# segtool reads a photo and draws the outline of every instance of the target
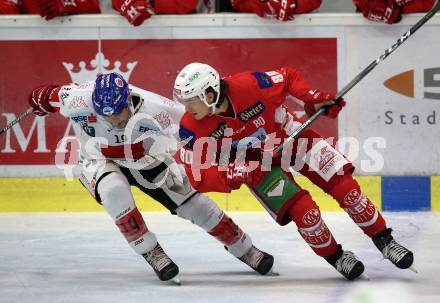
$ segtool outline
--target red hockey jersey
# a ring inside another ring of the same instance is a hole
[[[186,171],[194,187],[201,192],[230,192],[230,188],[226,184],[226,178],[225,169],[221,169],[218,164],[218,160],[223,138],[232,138],[232,148],[236,148],[243,144],[248,145],[259,141],[263,148],[268,139],[274,136],[281,139],[287,136],[282,128],[282,124],[276,120],[276,110],[281,107],[288,93],[306,103],[316,103],[313,97],[316,91],[311,89],[296,69],[284,67],[278,70],[267,72],[245,72],[224,78],[227,85],[227,92],[235,117],[228,117],[217,115],[208,116],[200,120],[195,119],[187,112],[181,119],[179,133],[181,140],[189,140],[185,147],[180,150],[180,159],[185,165]],[[208,140],[215,143],[214,150],[206,144],[200,144]],[[232,128],[232,135],[224,131]]]

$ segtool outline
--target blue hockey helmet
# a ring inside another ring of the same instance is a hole
[[[95,87],[93,92],[92,99],[93,106],[95,110],[98,115],[107,116],[115,115],[119,113],[125,108],[129,106],[129,100],[128,102],[129,93],[129,89],[128,84],[120,74],[112,72],[112,73],[99,75],[95,81]]]

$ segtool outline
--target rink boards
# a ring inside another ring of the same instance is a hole
[[[86,212],[103,211],[102,207],[97,203],[93,199],[77,180],[67,181],[63,178],[0,178],[0,212]],[[366,195],[381,209],[385,211],[440,211],[440,176],[384,177],[358,176],[357,179]],[[231,194],[213,193],[209,194],[223,209],[233,211],[265,211],[262,207],[244,186]],[[322,211],[340,211],[338,203],[303,177],[296,177],[299,183],[310,192]],[[135,188],[133,188],[134,198],[141,211],[164,211],[164,207]]]
[[[110,70],[123,73],[131,83],[170,97],[172,85],[180,67],[195,60],[212,64],[225,74],[250,69],[267,70],[285,65],[300,68],[310,84],[325,91],[336,91],[346,84],[420,18],[421,14],[407,15],[399,24],[392,26],[376,24],[368,21],[358,14],[316,14],[296,16],[295,22],[282,24],[250,15],[219,14],[212,16],[206,15],[178,16],[155,16],[141,27],[133,28],[119,16],[71,16],[44,23],[39,16],[0,17],[0,54],[3,59],[2,74],[8,76],[0,87],[0,126],[12,121],[28,107],[25,101],[31,89],[43,83],[62,82],[81,82],[95,78],[98,72]],[[357,85],[345,96],[348,103],[338,120],[320,119],[312,126],[326,138],[347,139],[352,145],[352,153],[343,151],[354,164],[363,190],[380,209],[394,211],[439,210],[440,141],[438,105],[440,98],[440,69],[438,62],[440,16],[435,16],[415,35]],[[59,176],[67,175],[65,159],[72,160],[66,155],[74,150],[73,145],[63,140],[73,135],[71,124],[58,115],[50,118],[32,117],[26,118],[0,139],[0,212],[33,211],[99,211],[103,208],[93,200],[77,181],[67,181]],[[216,202],[225,209],[243,211],[263,211],[261,207],[246,189],[242,189],[231,194],[211,194]],[[303,179],[297,179],[310,192],[323,211],[340,210],[336,202]],[[159,211],[164,209],[134,189],[135,200],[142,211]],[[304,113],[300,105],[289,99],[286,104],[299,116],[304,118]],[[46,68],[45,62],[51,62],[50,68]]]

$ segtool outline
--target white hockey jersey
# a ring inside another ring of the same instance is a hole
[[[129,85],[132,106],[133,115],[124,129],[115,128],[95,112],[92,103],[92,95],[95,84],[91,82],[79,84],[71,84],[62,86],[58,92],[58,101],[50,101],[54,107],[59,109],[60,114],[71,120],[81,147],[80,160],[86,160],[107,158],[121,165],[140,164],[132,159],[131,145],[141,142],[146,155],[142,159],[142,166],[130,167],[128,168],[152,168],[159,164],[164,156],[170,157],[176,152],[178,141],[178,130],[180,118],[184,113],[184,106],[157,94]],[[104,156],[102,152],[105,149],[115,156]]]

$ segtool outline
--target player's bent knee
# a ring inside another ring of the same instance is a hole
[[[200,227],[206,231],[209,231],[216,226],[219,222],[222,216],[223,212],[210,198],[206,196],[201,194],[197,194],[188,201],[176,209],[176,214],[180,217],[188,220]]]
[[[134,200],[127,180],[122,174],[118,173],[110,173],[101,179],[98,185],[98,189],[97,190],[101,198],[102,204],[105,208],[108,213],[115,219],[120,216],[122,212],[126,212],[135,208]]]
[[[304,227],[309,226],[315,223],[316,219],[320,219],[320,213],[319,208],[310,195],[310,194],[303,195],[289,208],[288,213],[289,217],[295,222],[298,227]]]
[[[338,202],[342,208],[349,208],[356,204],[360,201],[362,193],[359,185],[355,179],[350,175],[344,175],[339,181],[330,191],[330,195],[334,197]]]

